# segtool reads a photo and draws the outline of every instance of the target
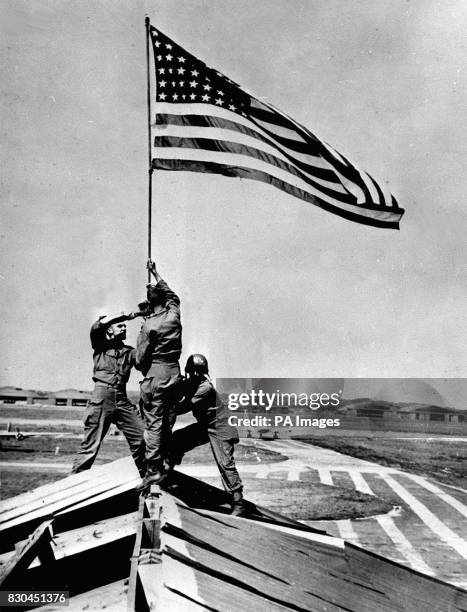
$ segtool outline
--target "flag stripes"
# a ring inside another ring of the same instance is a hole
[[[354,213],[354,206],[342,203],[337,206],[317,199],[307,191],[302,190],[265,172],[251,167],[227,165],[207,160],[205,155],[201,160],[196,160],[165,158],[161,157],[154,160],[153,165],[155,169],[177,171],[187,171],[218,174],[230,177],[239,177],[267,183],[289,194],[307,202],[318,206],[322,209],[349,220],[376,227],[398,229],[398,221],[395,221],[392,213],[379,207],[371,207],[360,208],[358,216]]]
[[[254,98],[220,73],[210,69],[160,32],[151,27],[151,36],[154,47],[156,82],[156,113],[153,127],[153,167],[162,170],[204,172],[251,179],[267,183],[287,193],[347,219],[379,227],[397,228],[403,212],[391,194],[387,194],[371,176],[359,169],[308,130],[280,111]]]

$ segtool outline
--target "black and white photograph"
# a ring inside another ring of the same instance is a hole
[[[466,241],[467,3],[457,0],[0,0],[1,185],[0,284],[3,305],[0,329],[0,608],[7,610],[144,612],[151,610],[170,612],[466,612],[467,606],[467,324]]]

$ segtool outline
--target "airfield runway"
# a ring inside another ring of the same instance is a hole
[[[456,487],[450,487],[436,483],[424,477],[348,456],[331,450],[318,447],[294,440],[278,440],[268,441],[243,439],[241,444],[254,444],[281,453],[289,458],[285,461],[274,463],[239,464],[239,473],[257,478],[311,481],[330,485],[335,484],[392,500],[395,509],[389,514],[362,519],[327,521],[309,521],[310,525],[323,528],[331,534],[421,571],[467,589],[467,543],[464,538],[467,533],[467,491]],[[219,475],[214,464],[180,466],[180,471],[196,477],[215,477]],[[33,464],[35,469],[48,469],[68,472],[71,466],[66,463],[50,463],[42,462]],[[13,462],[0,462],[0,469],[16,470],[26,467],[31,468],[31,463]]]

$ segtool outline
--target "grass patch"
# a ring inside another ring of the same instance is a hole
[[[45,462],[53,464],[66,463],[72,464],[75,454],[79,447],[80,440],[75,438],[45,438],[38,437],[27,439],[22,442],[11,440],[4,441],[1,456],[2,461],[31,462],[31,471],[7,469],[2,471],[0,497],[5,499],[33,489],[39,486],[66,477],[63,472],[53,470],[49,471],[34,468],[34,464],[38,462]],[[266,463],[277,462],[287,459],[278,453],[249,445],[237,444],[235,454],[237,464],[248,463]],[[95,463],[97,465],[109,462],[122,457],[129,455],[129,450],[125,440],[121,436],[115,437],[109,436],[102,445]],[[183,464],[203,464],[215,463],[208,443],[186,454],[183,460]],[[55,453],[56,446],[59,446],[59,453]]]
[[[21,443],[14,438],[2,440],[1,461],[29,461],[33,462],[42,461],[54,463],[62,463],[71,462],[80,445],[80,439],[63,437],[44,437],[39,436],[24,439]],[[235,454],[236,461],[240,463],[267,463],[281,461],[286,459],[277,452],[248,445],[237,444]],[[122,434],[116,436],[108,435],[102,444],[96,460],[96,464],[106,463],[122,457],[129,454],[128,446]],[[214,461],[209,443],[186,453],[183,463],[193,464],[198,463],[209,463]]]
[[[34,489],[38,487],[55,481],[64,478],[63,473],[55,472],[51,473],[38,471],[22,471],[4,470],[1,474],[1,499],[9,498]]]
[[[352,436],[334,436],[325,438],[318,436],[300,440],[313,445],[334,450],[355,457],[383,465],[434,478],[438,481],[465,488],[467,484],[467,445],[461,441],[450,441],[442,440],[438,441],[434,438],[396,439],[386,437]]]
[[[391,503],[378,497],[362,493],[352,489],[315,483],[274,479],[262,479],[245,476],[242,480],[244,485],[244,494],[247,499],[257,504],[296,520],[333,520],[355,518],[361,518],[389,512],[392,508]],[[203,478],[201,479],[215,486],[219,486],[219,479],[213,478]]]
[[[67,420],[82,419],[86,408],[84,407],[49,407],[47,408],[37,407],[33,405],[29,407],[25,406],[12,407],[7,405],[2,405],[0,408],[0,416],[4,419],[10,418],[13,419],[24,419],[25,424],[30,419],[62,419]]]

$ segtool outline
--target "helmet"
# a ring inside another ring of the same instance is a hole
[[[201,354],[193,354],[188,357],[185,368],[185,371],[187,375],[200,377],[208,374],[208,362],[205,356]]]

